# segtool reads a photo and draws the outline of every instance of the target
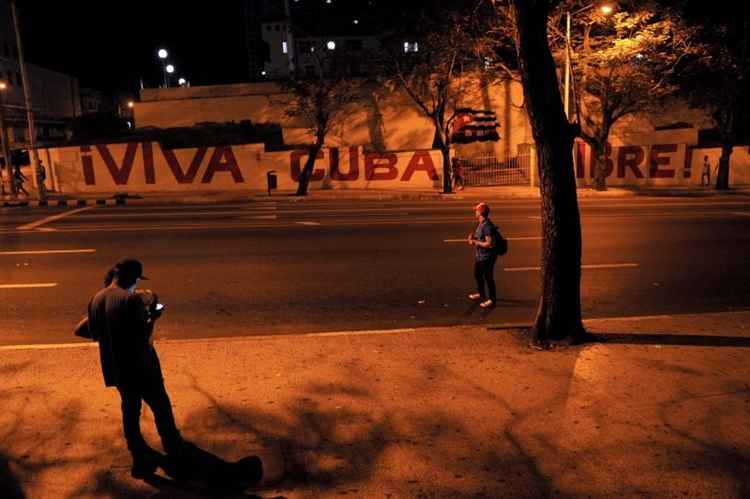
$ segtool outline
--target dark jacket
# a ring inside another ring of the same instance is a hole
[[[126,290],[113,285],[99,291],[92,299],[88,308],[89,326],[93,339],[99,342],[101,366],[106,386],[129,386],[139,384],[156,376],[161,377],[161,372],[157,355],[149,341],[153,326],[149,324],[147,310],[139,296],[130,293]]]

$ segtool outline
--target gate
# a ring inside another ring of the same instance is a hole
[[[516,156],[508,156],[502,160],[493,154],[485,154],[485,155],[467,158],[456,158],[457,167],[461,169],[465,186],[529,185],[530,179],[530,158],[528,154],[520,154]]]

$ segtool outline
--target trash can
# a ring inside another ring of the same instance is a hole
[[[273,170],[267,172],[267,178],[268,192],[269,196],[271,195],[271,191],[275,189],[277,189],[277,176],[275,171]]]

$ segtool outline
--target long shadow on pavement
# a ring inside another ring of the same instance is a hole
[[[691,346],[704,347],[722,347],[745,348],[750,347],[750,337],[724,336],[682,334],[660,333],[652,333],[648,334],[636,333],[597,333],[588,335],[587,343],[629,344]]]

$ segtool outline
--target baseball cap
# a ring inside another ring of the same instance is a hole
[[[148,280],[148,277],[143,275],[143,265],[139,260],[132,258],[125,258],[118,261],[115,265],[115,270],[119,276],[123,276],[130,277],[134,279]]]

